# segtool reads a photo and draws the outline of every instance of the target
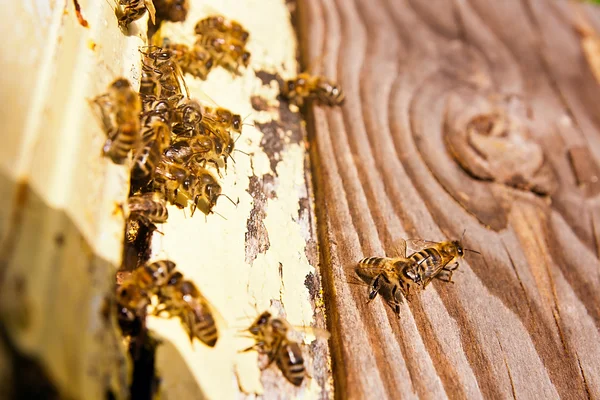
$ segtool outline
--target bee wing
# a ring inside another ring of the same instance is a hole
[[[407,246],[406,240],[405,240],[401,238],[398,239],[392,243],[391,249],[388,255],[390,257],[395,257],[406,258],[406,254]]]
[[[310,343],[317,339],[328,340],[331,335],[327,330],[315,327],[309,326],[292,326],[295,333],[299,333],[303,336],[304,340]],[[294,332],[290,330],[287,335],[287,340],[297,340],[294,337]]]
[[[145,0],[145,6],[149,14],[152,24],[155,25],[155,17],[156,11],[152,0]]]
[[[357,266],[355,270],[356,273],[365,283],[370,284],[375,277],[379,274],[383,272],[392,268],[392,264],[395,259],[383,257],[369,257],[359,261]]]
[[[406,239],[405,241],[407,245],[407,250],[409,255],[422,250],[425,248],[434,246],[438,244],[440,242],[429,241],[421,239]]]

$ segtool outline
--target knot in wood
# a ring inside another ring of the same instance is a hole
[[[503,96],[499,101],[493,97],[485,98],[472,92],[464,92],[450,97],[447,107],[444,140],[449,152],[457,163],[468,173],[477,179],[493,181],[523,190],[531,191],[538,194],[547,195],[553,193],[557,185],[555,176],[545,158],[543,147],[532,138],[528,125],[528,111],[522,100],[515,96]]]

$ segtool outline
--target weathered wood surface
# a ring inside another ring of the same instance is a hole
[[[565,1],[407,0],[307,0],[300,2],[299,25],[305,62],[316,72],[337,80],[346,92],[346,104],[341,108],[310,107],[309,129],[314,134],[312,146],[324,288],[337,398],[581,398],[600,398],[600,265],[598,261],[600,224],[598,161],[600,154],[599,87],[583,53],[575,26],[583,15],[597,33],[600,27],[600,9]],[[437,282],[402,305],[399,320],[381,298],[367,304],[367,286],[353,285],[356,262],[363,257],[389,253],[397,237],[417,237],[432,240],[457,239],[466,228],[465,246],[481,251],[482,255],[470,254],[461,263],[453,285]]]

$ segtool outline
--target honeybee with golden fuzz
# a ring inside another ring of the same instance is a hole
[[[408,258],[415,261],[419,265],[418,274],[424,289],[434,278],[445,282],[452,282],[452,276],[454,272],[458,267],[458,260],[464,257],[466,251],[481,254],[477,251],[462,247],[462,240],[455,240],[439,242],[434,242],[422,240],[410,240],[412,245],[420,250],[411,254]]]
[[[174,22],[182,22],[186,20],[187,14],[189,10],[189,0],[154,0],[156,11],[157,18],[160,20],[166,20]]]
[[[239,42],[239,44],[244,45],[248,42],[249,34],[237,21],[229,20],[222,16],[209,16],[199,21],[195,27],[195,33],[199,35],[219,35]]]
[[[250,62],[251,54],[245,49],[244,45],[236,41],[225,38],[221,36],[211,35],[203,35],[197,40],[196,45],[200,45],[207,49],[215,60],[216,63],[234,74],[239,75],[239,70],[240,66],[247,68]]]
[[[174,59],[173,54],[169,51],[157,46],[148,46],[139,50],[143,56],[142,65],[142,74],[146,73],[147,79],[153,79],[156,83],[154,96],[159,99],[172,99],[174,103],[188,96],[188,90],[181,69]],[[150,86],[148,82],[144,82],[145,89]]]
[[[218,137],[206,135],[198,135],[193,137],[177,141],[166,150],[165,156],[179,163],[192,166],[190,167],[195,169],[194,164],[204,168],[208,164],[213,165],[219,174],[219,169],[225,162],[224,148],[221,141]]]
[[[175,60],[181,68],[182,72],[187,73],[202,80],[206,80],[209,73],[212,69],[215,63],[211,53],[201,46],[197,45],[192,46],[191,48],[184,44],[167,43],[164,47],[167,50],[171,52]]]
[[[148,181],[154,174],[156,167],[160,161],[162,153],[170,146],[171,130],[169,124],[169,104],[165,101],[157,101],[153,109],[142,116],[142,144],[135,152],[133,159],[132,176],[132,180],[137,181]]]
[[[283,317],[273,317],[270,312],[266,311],[261,314],[258,317],[246,331],[255,339],[256,343],[252,346],[241,351],[243,352],[255,350],[259,353],[267,355],[268,362],[264,369],[268,368],[274,360],[286,379],[296,386],[300,386],[302,383],[306,374],[303,355],[300,343],[294,340],[292,336],[294,332],[293,328]],[[315,328],[306,329],[322,338],[327,339],[329,335],[328,331],[319,330]]]
[[[201,127],[200,125],[203,119],[203,111],[201,105],[196,100],[190,99],[185,99],[180,101],[173,113],[174,115],[172,130],[173,136],[178,137],[192,137],[201,134]]]
[[[403,257],[390,258],[384,257],[368,257],[359,261],[357,270],[357,274],[371,279],[369,294],[369,301],[373,300],[379,292],[383,284],[391,286],[391,296],[389,302],[399,316],[400,310],[400,293],[406,298],[410,293],[412,289],[417,289],[422,287],[422,282],[421,277],[418,271],[419,264],[414,260]]]
[[[242,121],[241,116],[237,114],[233,114],[230,110],[220,107],[212,107],[204,106],[204,123],[209,125],[215,129],[220,128],[226,131],[231,130],[237,133],[241,134],[242,126]]]
[[[168,211],[165,199],[162,193],[156,192],[149,192],[151,193],[146,193],[129,197],[126,206],[126,211],[128,212],[130,217],[134,217],[147,224],[154,223],[163,223],[167,221],[168,217]]]
[[[151,296],[159,291],[160,287],[165,285],[173,274],[176,264],[168,260],[161,260],[137,268],[131,273],[130,277],[123,282],[117,289],[116,295],[118,304],[122,308],[121,312],[129,320],[133,320],[137,316],[141,316],[145,315],[146,309],[151,303]]]
[[[139,95],[133,88],[128,80],[124,78],[118,78],[110,84],[107,93],[96,97],[91,102],[99,108],[104,130],[108,137],[103,148],[104,155],[108,157],[117,164],[121,164],[125,161],[130,150],[137,148],[140,142],[140,124],[139,115],[142,109],[142,104]]]
[[[194,338],[198,338],[202,342],[211,347],[215,346],[219,335],[211,307],[206,299],[192,282],[184,279],[183,275],[178,272],[174,272],[170,277],[167,283],[158,290],[159,305],[155,312],[158,315],[165,312],[172,316],[178,316],[192,343]]]
[[[301,73],[295,78],[286,81],[281,89],[281,94],[293,104],[301,107],[307,99],[313,99],[323,104],[330,106],[338,106],[343,104],[345,99],[345,95],[339,86],[323,77],[319,76],[313,76],[307,73]]]
[[[182,185],[183,190],[189,195],[192,201],[190,207],[192,217],[196,209],[198,209],[206,215],[212,213],[212,210],[216,204],[218,197],[222,195],[222,189],[214,175],[208,170],[202,167],[196,167],[192,174],[186,179]]]
[[[122,29],[126,30],[131,22],[133,22],[141,18],[146,11],[148,11],[152,23],[155,24],[155,17],[156,11],[152,0],[119,0],[118,5],[115,9],[115,14],[117,18],[119,27]]]

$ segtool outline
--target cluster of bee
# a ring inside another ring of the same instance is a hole
[[[246,50],[245,46],[249,38],[249,34],[238,22],[226,19],[222,16],[209,16],[199,21],[195,27],[197,39],[193,46],[179,43],[173,43],[167,38],[156,37],[153,41],[171,53],[183,72],[203,80],[207,79],[209,73],[215,66],[220,66],[237,75],[241,66],[245,67],[249,65],[251,54]]]
[[[240,24],[220,16],[211,16],[199,21],[194,28],[198,38],[193,46],[172,43],[158,36],[151,42],[161,44],[141,48],[142,72],[139,93],[126,78],[118,78],[109,85],[107,92],[93,99],[92,103],[97,109],[107,138],[103,148],[103,154],[117,164],[131,163],[131,194],[126,203],[120,207],[128,219],[124,237],[127,243],[135,243],[140,226],[153,227],[168,220],[168,202],[182,209],[189,205],[192,216],[197,208],[207,215],[211,214],[218,198],[223,195],[217,177],[221,177],[221,170],[227,171],[227,162],[234,150],[234,134],[241,135],[242,123],[241,117],[223,108],[206,106],[189,97],[183,73],[205,80],[213,67],[220,66],[237,75],[240,68],[249,66],[250,54],[245,48],[250,35]],[[197,339],[211,348],[217,344],[219,333],[211,306],[192,281],[187,280],[172,261],[162,260],[151,263],[139,262],[117,285],[116,298],[121,325],[140,323],[144,332],[146,315],[179,318],[192,343]],[[296,330],[283,318],[264,311],[246,331],[256,343],[243,351],[255,351],[267,357],[269,366],[275,361],[285,378],[294,385],[300,386],[306,374],[301,345],[293,336]],[[125,29],[147,11],[153,24],[160,20],[182,21],[187,16],[188,0],[117,0],[116,14],[120,28]],[[345,97],[338,86],[323,78],[304,73],[286,83],[281,92],[293,103],[301,106],[306,99],[313,99],[328,105],[341,105]]]
[[[118,2],[115,8],[115,14],[117,18],[118,24],[121,29],[127,30],[131,23],[139,19],[147,12],[153,25],[156,24],[156,21],[167,20],[176,22],[180,22],[185,20],[189,8],[189,4],[188,0],[117,0]]]
[[[466,251],[481,254],[474,250],[464,248],[461,243],[462,239],[458,240],[439,242],[433,242],[422,240],[410,240],[412,247],[419,249],[408,256],[406,255],[407,241],[401,240],[399,244],[398,257],[391,258],[383,257],[370,257],[360,260],[356,271],[359,276],[370,280],[369,295],[369,302],[376,297],[383,285],[387,285],[391,291],[389,302],[399,316],[402,295],[407,299],[413,291],[424,290],[435,278],[444,282],[453,282],[452,277],[458,266],[458,260],[464,256]]]
[[[143,216],[143,221],[158,223],[165,222],[167,215],[162,212],[164,199],[180,208],[184,208],[189,202],[192,215],[198,209],[209,215],[222,193],[218,180],[211,168],[221,177],[220,168],[227,169],[227,160],[231,157],[235,141],[231,133],[241,134],[241,117],[224,108],[203,106],[197,101],[188,97],[181,70],[170,53],[159,47],[152,46],[141,50],[143,56],[141,85],[139,95],[127,79],[119,78],[110,85],[108,92],[95,98],[93,102],[99,109],[104,129],[108,137],[103,149],[105,155],[118,164],[122,164],[128,159],[129,153],[133,153],[131,173],[134,194],[143,194],[135,205],[135,216]]]
[[[193,283],[185,279],[182,273],[176,270],[176,264],[168,260],[161,260],[135,268],[130,277],[124,280],[117,289],[117,302],[119,306],[119,314],[130,322],[141,316],[146,316],[150,307],[154,315],[180,318],[181,322],[192,343],[195,337],[208,346],[214,347],[218,339],[218,330],[209,303]],[[158,299],[153,304],[153,298]]]

